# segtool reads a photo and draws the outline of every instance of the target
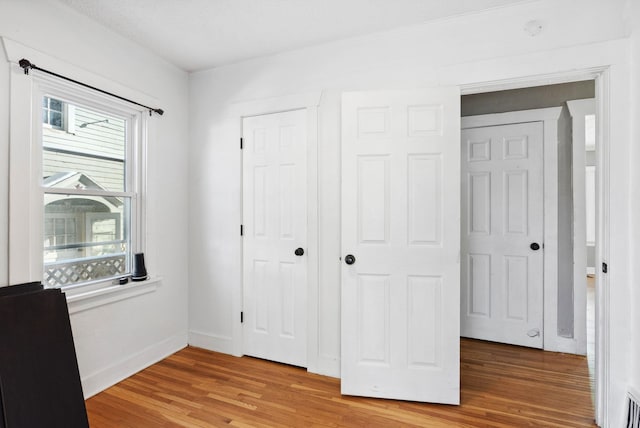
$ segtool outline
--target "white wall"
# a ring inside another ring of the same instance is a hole
[[[623,37],[622,15],[618,2],[584,1],[577,10],[575,1],[565,0],[531,2],[514,7],[315,47],[192,74],[190,88],[190,277],[191,281],[189,311],[190,343],[230,353],[241,353],[239,321],[241,286],[239,222],[241,218],[241,198],[238,102],[324,90],[319,111],[319,173],[320,273],[318,318],[310,321],[313,328],[317,322],[317,331],[310,331],[313,352],[309,357],[310,369],[335,376],[339,375],[340,247],[340,140],[340,91],[347,90],[410,88],[440,85],[463,85],[549,74],[610,65],[611,151],[611,240],[610,267],[612,316],[610,405],[611,411],[610,426],[619,426],[629,371],[629,296],[630,292],[628,247],[629,207],[629,81],[628,44],[626,40],[601,43]],[[530,37],[523,32],[524,23],[532,19],[543,20],[546,29],[537,37]]]
[[[148,150],[147,239],[146,262],[150,275],[163,278],[154,292],[75,313],[70,316],[85,395],[91,395],[186,345],[187,341],[188,248],[187,227],[187,205],[188,77],[186,73],[160,59],[132,42],[118,36],[62,5],[46,0],[0,0],[0,35],[54,58],[56,64],[68,64],[69,68],[82,69],[83,73],[108,79],[115,86],[125,87],[157,99],[158,106],[166,110],[164,117],[152,119]],[[0,62],[0,286],[8,283],[8,222],[7,209],[9,201],[7,194],[8,167],[20,169],[21,165],[8,165],[10,67],[2,53]],[[23,78],[18,73],[10,77]]]

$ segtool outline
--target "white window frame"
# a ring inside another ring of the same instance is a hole
[[[125,171],[124,189],[118,192],[110,191],[105,191],[105,196],[118,197],[129,200],[128,213],[130,217],[129,234],[129,240],[126,271],[121,275],[115,275],[114,277],[65,285],[55,286],[66,291],[73,288],[91,285],[98,283],[98,287],[105,281],[111,282],[115,277],[128,275],[132,270],[131,261],[135,252],[141,252],[139,243],[141,239],[137,231],[141,222],[138,213],[139,176],[141,168],[138,154],[140,146],[140,127],[145,118],[141,112],[124,105],[115,99],[98,96],[94,91],[54,79],[35,77],[33,94],[34,98],[33,121],[37,120],[37,115],[42,118],[42,111],[35,106],[42,106],[42,98],[48,97],[60,100],[65,106],[78,105],[118,117],[122,117],[126,122]],[[46,188],[41,185],[39,191],[43,194],[73,195],[80,197],[93,197],[100,196],[101,191],[52,188]],[[42,168],[42,159],[44,138],[43,133],[43,127],[39,126],[34,134],[35,140],[32,150],[34,154],[33,161],[39,163],[38,167]]]
[[[130,245],[130,259],[135,253],[144,252],[144,223],[145,213],[144,204],[148,113],[127,103],[92,90],[45,75],[13,76],[11,83],[10,158],[9,213],[9,282],[13,284],[43,280],[43,253],[44,199],[45,189],[42,185],[42,97],[46,95],[66,102],[76,103],[127,118],[129,123],[125,173],[131,180],[129,188],[121,194],[131,198]],[[77,296],[91,297],[109,290],[118,291],[111,278],[75,284],[60,287],[72,301]],[[74,195],[74,189],[63,189],[61,193]],[[53,189],[47,188],[49,194]]]

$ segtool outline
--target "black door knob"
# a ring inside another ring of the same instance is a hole
[[[539,244],[534,242],[530,244],[530,248],[535,251],[536,251],[540,249],[540,245]]]
[[[304,249],[302,248],[297,248],[294,252],[295,255],[298,256],[303,256],[304,254]]]
[[[350,265],[354,264],[356,260],[354,256],[350,254],[346,256],[345,257],[345,263],[349,265]]]

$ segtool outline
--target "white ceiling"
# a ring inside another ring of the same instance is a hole
[[[108,0],[57,0],[120,34],[155,52],[184,70],[195,71],[321,43],[479,11],[519,3],[527,0]]]

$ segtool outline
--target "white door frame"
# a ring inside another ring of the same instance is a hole
[[[609,239],[609,198],[610,182],[609,178],[610,136],[610,71],[608,66],[528,77],[522,77],[491,82],[478,82],[461,86],[461,94],[464,95],[563,83],[587,80],[594,80],[596,88],[596,115],[597,119],[596,136],[596,256],[596,314],[595,327],[596,331],[595,374],[594,384],[595,392],[595,420],[597,425],[602,426],[603,422],[608,420],[609,387],[610,383],[609,369],[610,361],[610,304],[608,276],[599,269],[599,264],[608,262],[610,252]]]
[[[544,292],[543,305],[543,349],[548,351],[569,352],[574,339],[567,339],[557,335],[558,255],[558,243],[557,239],[558,231],[558,150],[558,119],[562,110],[561,107],[526,110],[503,113],[463,117],[461,123],[463,129],[528,122],[543,122],[543,173],[544,227],[543,256],[544,264],[543,287]]]
[[[242,134],[243,118],[295,110],[307,109],[307,243],[306,247],[307,267],[307,370],[316,373],[318,349],[318,284],[319,248],[318,195],[318,109],[321,95],[320,91],[303,94],[237,103],[231,106],[228,118],[235,123],[236,140],[239,149]],[[234,340],[232,354],[238,356],[243,355],[242,342],[243,328],[239,314],[243,311],[243,281],[241,268],[240,273],[240,287],[234,293],[232,308],[237,317],[233,324],[233,336],[241,340]],[[242,182],[243,162],[242,153],[239,158],[241,191],[244,192],[244,186]],[[242,237],[238,234],[241,241],[239,258],[244,261],[243,253]],[[240,201],[240,212],[243,213],[242,200],[242,195]],[[241,216],[239,224],[243,221]]]
[[[588,99],[571,100],[567,102],[573,125],[572,149],[573,205],[573,227],[574,235],[573,239],[574,257],[574,300],[575,304],[574,315],[574,337],[577,341],[578,353],[582,355],[586,354],[587,343],[586,330],[587,282],[586,278],[587,266],[586,227],[586,197],[585,193],[586,179],[585,175],[586,161],[585,136],[585,115],[595,114],[595,101],[592,97]]]

